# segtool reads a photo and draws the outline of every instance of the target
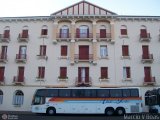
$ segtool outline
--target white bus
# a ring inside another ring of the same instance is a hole
[[[45,113],[49,115],[53,115],[57,113],[76,114],[99,114],[114,115],[112,114],[122,115],[126,113],[137,113],[142,112],[142,97],[140,96],[139,89],[137,88],[95,88],[80,87],[76,88],[53,88],[37,89],[34,95],[32,103],[32,112],[35,113]]]

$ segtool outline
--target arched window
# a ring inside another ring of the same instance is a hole
[[[4,103],[3,102],[3,92],[4,91],[0,90],[0,104]]]
[[[106,26],[102,25],[100,27],[100,38],[106,38]]]
[[[28,38],[28,26],[24,26],[22,29],[22,38]]]
[[[13,105],[22,105],[24,100],[24,95],[22,91],[20,90],[16,90],[13,98]]]
[[[10,35],[10,27],[8,26],[7,25],[4,29],[4,36],[2,37],[7,38],[9,39]]]
[[[69,38],[69,30],[68,26],[65,25],[61,27],[63,28],[60,29],[60,38]]]
[[[80,26],[79,29],[78,27],[76,31],[77,35],[77,38],[89,38],[89,27],[85,25]]]
[[[140,29],[140,34],[141,38],[147,38],[147,27],[143,25],[142,25]]]
[[[41,35],[44,36],[42,35],[47,35],[48,33],[48,26],[44,25],[43,24],[41,31]]]
[[[127,26],[125,25],[121,25],[121,30],[120,28],[121,35],[127,35]]]

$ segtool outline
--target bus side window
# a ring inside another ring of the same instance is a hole
[[[123,97],[130,97],[130,90],[128,89],[123,89]]]
[[[47,94],[46,96],[49,97],[57,97],[58,95],[58,90],[56,89],[48,89]]]
[[[92,89],[85,89],[84,92],[85,90],[84,95],[86,97],[93,97],[91,98],[96,97],[96,90]]]
[[[138,89],[132,89],[130,91],[131,93],[131,97],[139,97]]]
[[[72,97],[79,97],[80,95],[79,94],[79,90],[77,89],[72,89]]]
[[[104,97],[109,97],[109,90],[107,89],[100,89],[102,90],[98,89],[97,92],[97,97],[106,98]]]
[[[70,92],[71,93],[70,91],[72,90],[66,89],[60,89],[59,92],[59,96],[62,97],[70,97],[71,96]]]
[[[110,96],[113,97],[122,97],[122,90],[120,89],[110,89]]]

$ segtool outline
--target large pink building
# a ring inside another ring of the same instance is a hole
[[[144,16],[120,15],[86,1],[81,1],[77,3],[52,14],[50,16],[34,17],[6,17],[0,18],[0,110],[30,111],[30,108],[33,94],[37,88],[52,87],[130,87],[140,87],[143,99],[146,91],[160,86],[160,73],[159,75],[160,67],[160,16]],[[148,111],[147,107],[143,104],[143,111]]]

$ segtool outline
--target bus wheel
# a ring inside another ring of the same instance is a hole
[[[114,108],[110,107],[105,109],[105,114],[108,116],[110,116],[114,114]]]
[[[55,115],[56,113],[56,112],[55,108],[51,107],[49,108],[48,108],[46,112],[48,116],[49,115]]]
[[[125,114],[125,109],[122,107],[118,107],[116,110],[116,114],[121,116]]]

